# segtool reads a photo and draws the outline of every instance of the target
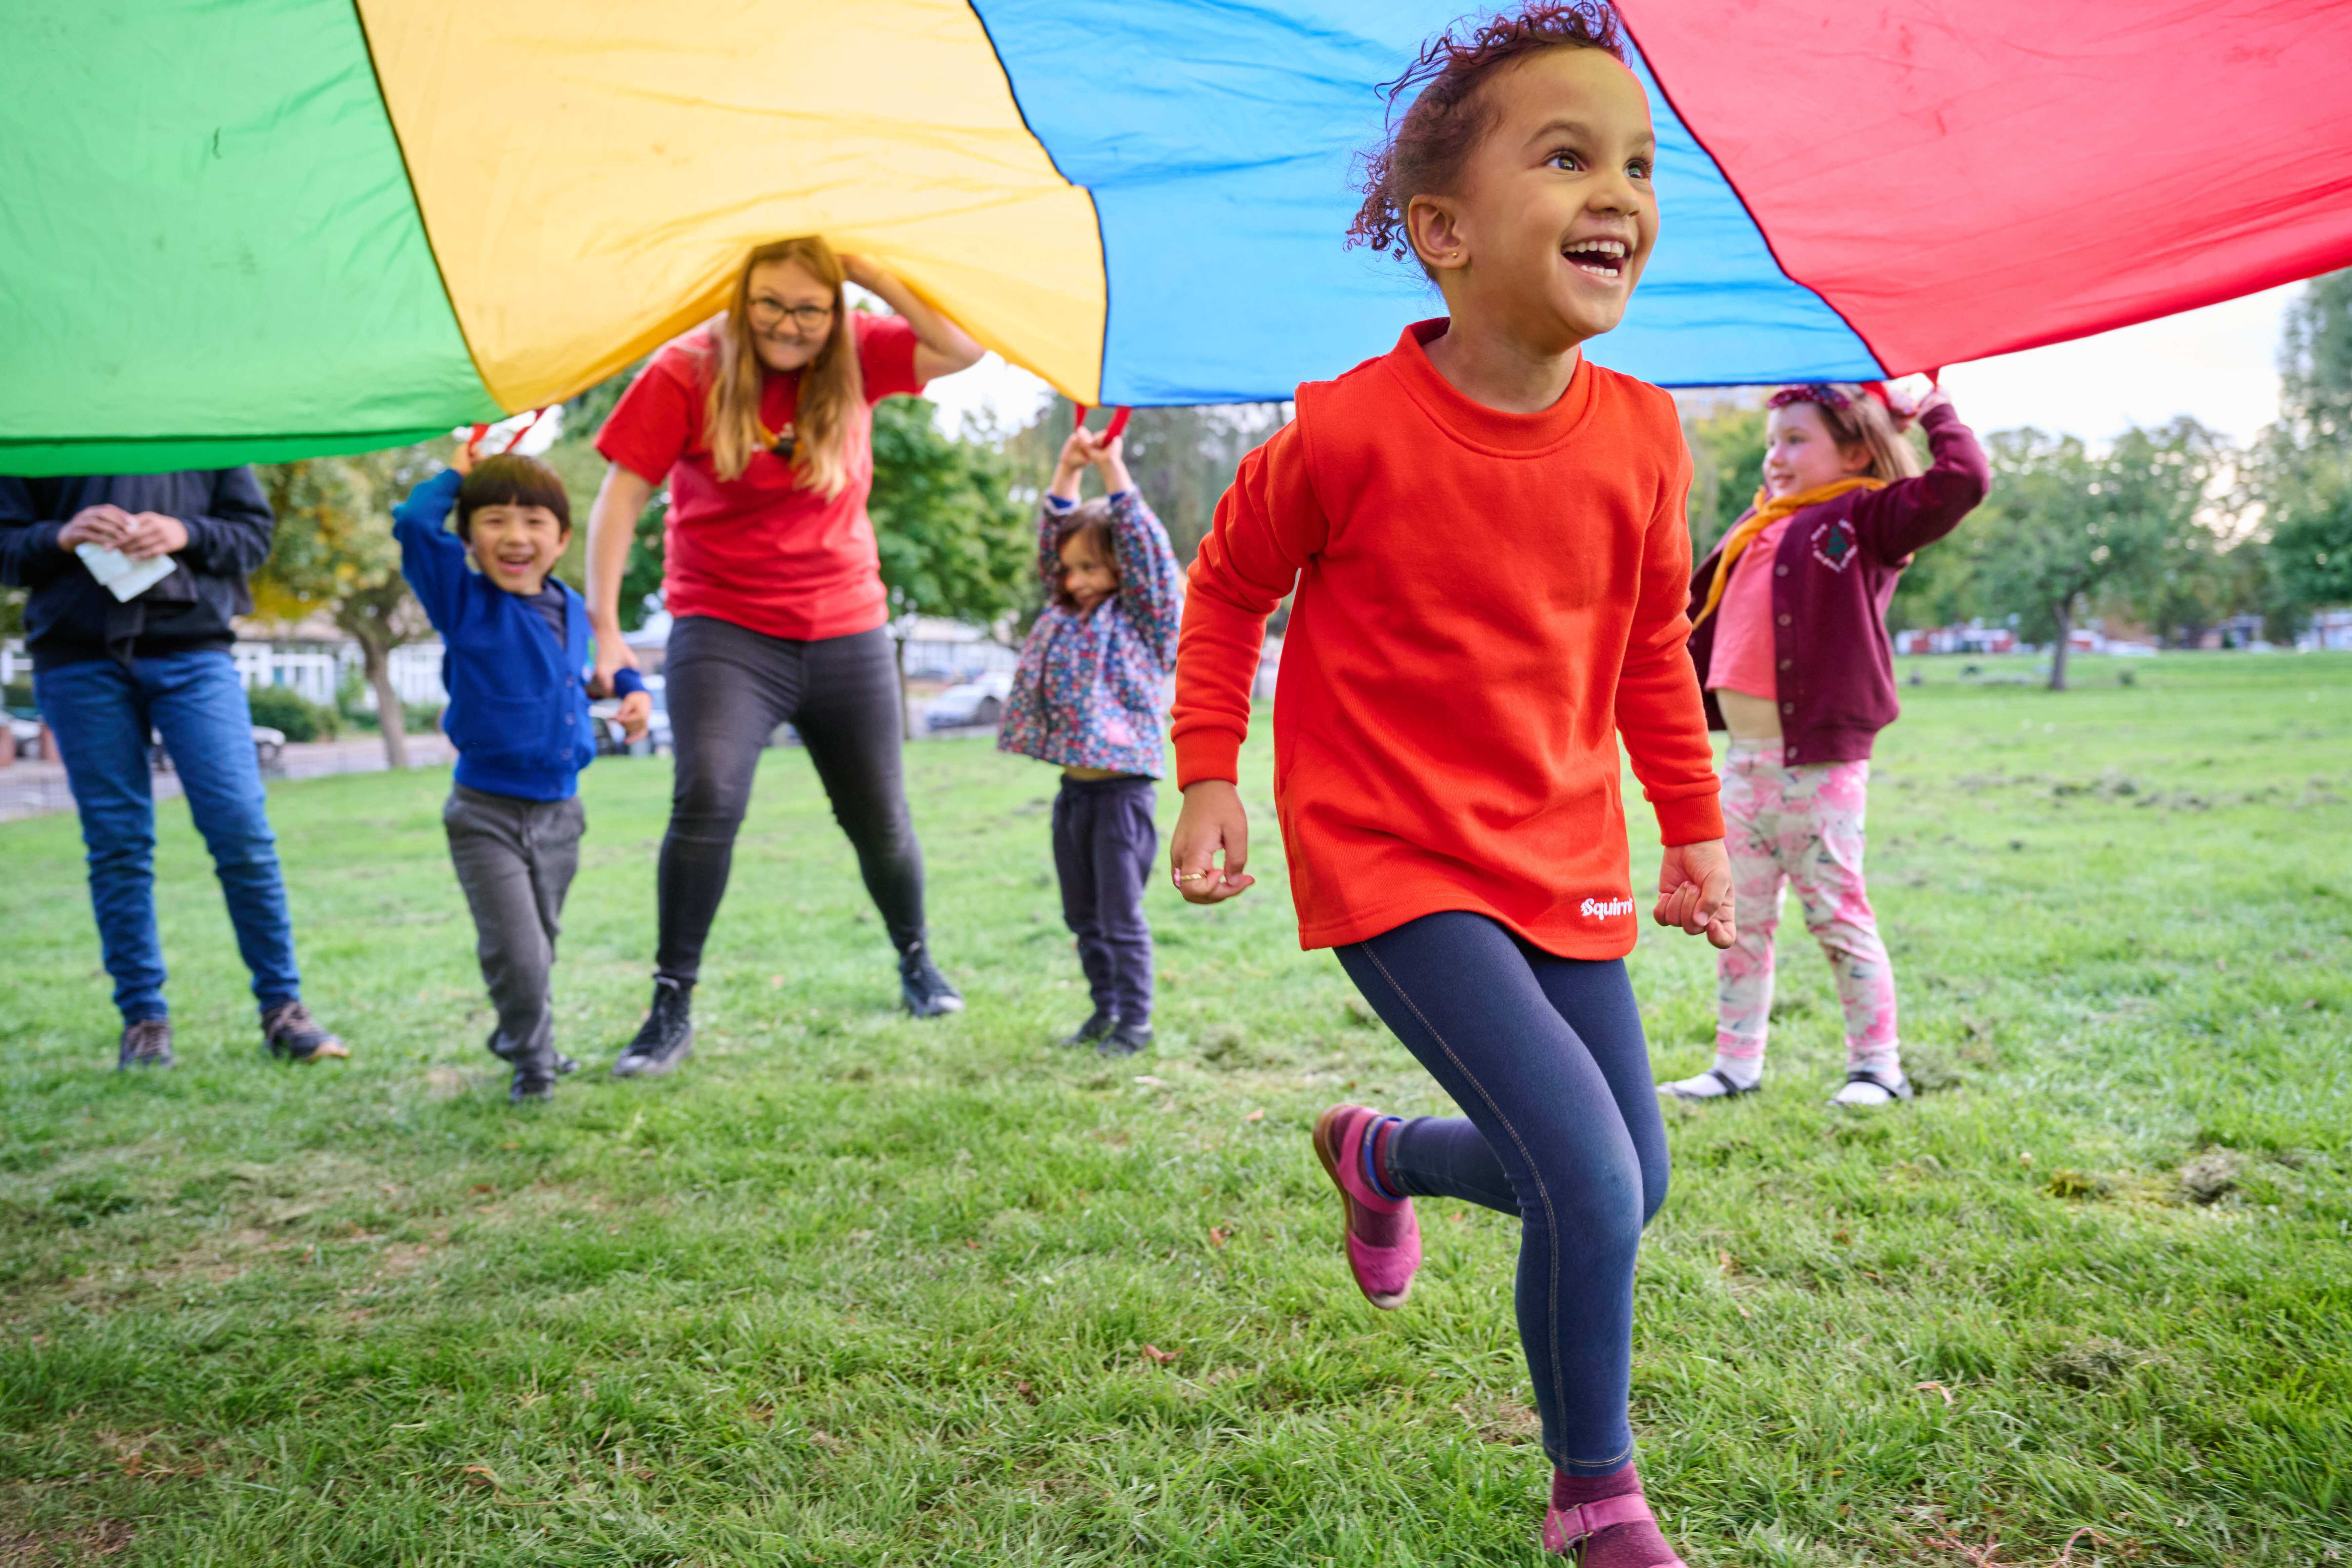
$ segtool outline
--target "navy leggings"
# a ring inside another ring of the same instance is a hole
[[[1523,1225],[1514,1302],[1548,1456],[1562,1472],[1606,1476],[1631,1459],[1629,1399],[1633,1270],[1641,1231],[1664,1197],[1669,1169],[1664,1132],[1636,1005],[1622,961],[1569,961],[1537,949],[1484,914],[1443,911],[1336,951],[1351,981],[1468,1118],[1409,1120],[1391,1139],[1388,1175],[1392,1188],[1408,1195],[1458,1198],[1520,1216]]]
[[[1066,923],[1074,935],[1094,1008],[1135,1032],[1150,1028],[1153,1004],[1154,942],[1143,907],[1144,892],[1157,857],[1158,840],[1154,814],[1157,780],[1147,776],[1124,776],[1097,780],[1064,779],[1052,811],[1052,838]]]

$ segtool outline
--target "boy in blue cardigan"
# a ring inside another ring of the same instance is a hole
[[[557,474],[535,459],[509,454],[478,459],[463,444],[446,469],[425,481],[394,512],[404,574],[444,641],[445,730],[459,752],[453,790],[443,815],[452,858],[477,925],[478,959],[499,1017],[488,1048],[514,1066],[509,1100],[548,1099],[557,1075],[577,1067],[554,1046],[551,980],[561,908],[576,868],[585,817],[576,794],[578,773],[595,755],[586,683],[592,651],[583,600],[551,574],[571,536],[568,497]],[[625,667],[614,683],[624,699],[619,716],[633,740],[646,726],[651,702],[636,672]],[[442,527],[455,507],[455,535]]]

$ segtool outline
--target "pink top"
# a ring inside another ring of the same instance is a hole
[[[1766,527],[1747,547],[1736,563],[1716,614],[1716,635],[1705,685],[1709,690],[1727,689],[1765,700],[1777,699],[1770,565],[1791,518],[1784,517]]]

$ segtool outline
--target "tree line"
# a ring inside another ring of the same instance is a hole
[[[894,619],[924,615],[1019,631],[1044,604],[1034,568],[1033,511],[1075,410],[1056,395],[1024,426],[1010,432],[982,426],[947,434],[929,400],[892,397],[873,409],[874,483],[867,503]],[[279,523],[273,556],[253,583],[258,616],[289,624],[321,614],[358,645],[392,765],[406,763],[402,709],[389,672],[393,649],[431,635],[422,612],[406,592],[388,523],[392,508],[441,463],[446,447],[431,444],[259,467]],[[1188,558],[1208,529],[1215,502],[1242,457],[1282,423],[1281,405],[1137,409],[1125,438],[1128,465],[1168,527],[1181,557]],[[573,512],[573,537],[556,574],[583,591],[587,516],[605,464],[592,440],[638,367],[633,365],[566,404],[562,437],[541,458],[563,478]],[[667,496],[658,490],[636,522],[636,545],[620,591],[624,625],[635,629],[656,599],[662,578]]]
[[[2291,637],[2316,608],[2352,605],[2352,270],[2315,279],[2289,308],[2281,352],[2281,417],[2242,448],[2187,417],[2129,431],[2105,448],[2030,428],[1988,436],[1995,484],[1985,506],[1951,539],[1923,553],[1900,584],[1889,621],[1895,630],[1986,620],[2063,649],[2068,630],[2091,615],[2141,629],[2163,643],[2192,646],[2210,627],[2256,616],[2274,641]],[[941,430],[934,405],[920,399],[887,399],[874,410],[875,482],[869,503],[894,616],[934,616],[1019,632],[1043,602],[1034,571],[1032,508],[1072,419],[1072,405],[1056,395],[1019,428]],[[436,445],[261,466],[262,481],[280,518],[275,552],[254,584],[258,614],[286,623],[321,614],[357,643],[392,761],[405,763],[400,704],[389,676],[391,650],[430,631],[400,577],[389,511],[444,456]],[[1127,462],[1186,560],[1199,544],[1238,462],[1287,419],[1286,404],[1137,409],[1127,434]],[[1685,421],[1695,468],[1688,513],[1696,550],[1703,553],[1746,509],[1760,480],[1764,413],[1732,405]],[[586,518],[604,466],[592,438],[637,368],[634,365],[567,403],[563,436],[543,458],[564,478],[575,517],[574,539],[558,574],[583,588]],[[625,625],[636,626],[661,581],[667,493],[658,491],[637,522],[637,544],[621,593]],[[12,632],[16,605],[0,606]]]

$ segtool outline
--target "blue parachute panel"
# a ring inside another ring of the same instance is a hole
[[[1144,0],[1083,14],[1039,0],[975,0],[1027,121],[1066,177],[1091,191],[1100,218],[1108,300],[1101,397],[1107,402],[1155,405],[1287,398],[1298,374],[1325,378],[1390,348],[1406,321],[1443,313],[1442,300],[1411,264],[1341,245],[1357,205],[1355,156],[1379,139],[1384,107],[1373,86],[1401,73],[1423,41],[1459,14],[1424,0],[1310,1],[1284,6]],[[1643,70],[1660,135],[1661,241],[1622,326],[1591,345],[1594,361],[1665,385],[1866,377],[1881,374],[1866,346],[1815,294],[1786,279],[1732,189]]]

